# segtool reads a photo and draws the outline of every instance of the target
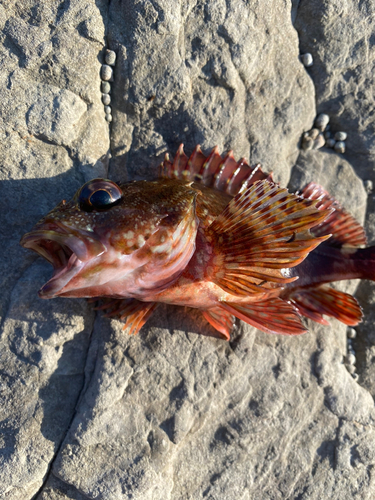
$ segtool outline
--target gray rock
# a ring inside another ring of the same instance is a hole
[[[247,157],[252,164],[261,162],[267,170],[273,170],[277,179],[285,185],[289,176],[288,172],[297,156],[296,146],[303,130],[309,130],[314,117],[314,91],[309,77],[299,61],[298,39],[291,23],[289,10],[278,0],[264,5],[260,3],[255,12],[242,2],[207,2],[179,11],[173,1],[166,2],[161,8],[150,4],[124,4],[117,0],[110,7],[112,21],[109,28],[110,48],[116,48],[117,56],[116,75],[113,90],[117,105],[111,133],[114,158],[111,167],[113,177],[123,175],[124,164],[130,176],[139,178],[152,177],[161,157],[155,158],[161,150],[169,149],[173,153],[182,142],[190,152],[198,142],[205,151],[217,144],[221,152],[233,149],[237,157]],[[288,51],[282,50],[284,45],[288,45]]]
[[[375,28],[374,6],[371,1],[367,0],[360,5],[350,0],[334,3],[312,0],[308,2],[300,2],[296,13],[295,26],[299,34],[301,52],[310,52],[314,59],[314,64],[309,71],[316,89],[317,109],[326,112],[330,117],[335,130],[344,130],[348,132],[348,148],[352,151],[354,167],[360,172],[365,172],[369,167],[369,161],[374,165],[375,149],[375,136],[374,132],[375,116],[374,110],[375,100],[373,90],[375,83],[374,58],[368,55],[367,47],[374,47],[373,33]]]
[[[38,85],[33,89],[34,95],[28,95],[26,98],[31,104],[26,112],[26,124],[29,134],[41,139],[58,145],[71,146],[80,134],[78,125],[87,109],[87,107],[83,100],[68,90],[62,90],[52,86],[42,85]]]
[[[289,188],[292,191],[296,191],[311,182],[314,181],[321,185],[345,207],[359,222],[363,223],[366,206],[367,195],[364,188],[362,180],[356,175],[350,163],[343,158],[327,150],[311,151],[301,153],[296,164],[293,168]]]
[[[252,164],[260,161],[283,184],[295,191],[312,180],[320,183],[362,222],[366,216],[370,237],[375,237],[375,196],[366,192],[362,181],[373,176],[373,105],[372,6],[370,2],[292,2],[292,8],[279,0],[251,5],[235,0],[184,4],[184,8],[169,0],[162,3],[76,0],[64,3],[28,1],[0,8],[1,62],[0,154],[2,234],[0,270],[2,334],[0,338],[0,496],[10,500],[157,499],[236,499],[261,498],[335,498],[372,499],[375,486],[371,471],[375,463],[374,401],[375,285],[361,282],[357,295],[366,315],[353,340],[359,377],[353,378],[344,365],[347,348],[346,327],[332,319],[329,327],[308,322],[309,333],[298,337],[270,336],[238,321],[230,343],[198,334],[213,332],[198,312],[162,305],[136,337],[129,337],[118,320],[108,320],[83,300],[56,299],[48,302],[37,298],[37,289],[50,277],[50,266],[18,246],[19,237],[63,198],[68,199],[82,183],[92,177],[151,178],[165,150],[173,154],[181,141],[189,153],[198,142],[207,151],[217,143],[221,151],[233,149],[236,157],[247,156]],[[311,130],[316,113],[315,98],[319,109],[329,112],[334,130],[348,130],[348,153],[344,159],[332,151],[299,151],[302,132]],[[115,82],[101,82],[100,76],[106,41],[117,56]],[[113,119],[110,128],[105,120],[101,92],[111,92]],[[298,59],[299,50],[311,53],[315,61],[308,74]],[[353,293],[357,283],[340,283],[340,289]]]

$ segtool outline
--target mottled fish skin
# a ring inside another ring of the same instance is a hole
[[[51,298],[56,296],[79,297],[107,296],[112,297],[132,297],[147,301],[149,294],[167,287],[177,279],[195,251],[195,238],[197,230],[197,218],[195,212],[195,199],[198,193],[189,187],[191,183],[180,181],[161,180],[154,182],[139,181],[121,185],[122,197],[121,202],[104,211],[93,210],[88,212],[80,208],[79,197],[81,189],[70,202],[60,204],[36,225],[33,230],[22,238],[21,244],[40,253],[59,269],[57,273],[40,291],[39,295],[43,298]],[[70,273],[60,273],[61,264],[67,264]],[[70,252],[75,252],[79,258],[71,262]],[[102,180],[91,181],[101,184]]]
[[[21,239],[21,245],[37,252],[54,266],[54,275],[40,290],[39,297],[99,297],[104,299],[103,309],[109,314],[126,318],[130,333],[137,333],[160,302],[198,308],[217,331],[217,337],[229,339],[235,316],[269,333],[298,334],[307,331],[300,319],[301,314],[324,324],[323,313],[336,317],[350,325],[359,321],[361,312],[353,298],[338,295],[323,286],[332,279],[346,279],[349,269],[352,277],[365,277],[363,271],[374,256],[371,248],[359,256],[360,248],[349,252],[346,238],[361,244],[364,236],[357,227],[350,233],[347,228],[355,223],[320,186],[311,186],[300,195],[294,195],[273,183],[271,175],[263,172],[259,165],[251,168],[244,159],[236,162],[231,152],[223,159],[215,148],[207,158],[197,146],[190,158],[185,155],[181,145],[172,163],[167,156],[162,165],[163,177],[155,181],[140,181],[118,184],[106,179],[95,179],[84,185],[69,202],[62,202]],[[336,300],[342,304],[330,306]],[[342,313],[350,305],[350,312]],[[350,258],[356,253],[357,260]]]

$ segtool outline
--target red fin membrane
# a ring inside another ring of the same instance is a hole
[[[202,311],[204,318],[221,334],[217,336],[225,340],[230,340],[230,333],[234,325],[234,319],[233,315],[229,313],[225,310],[219,307],[217,307]]]
[[[215,219],[207,231],[207,238],[214,243],[214,256],[209,267],[211,271],[207,276],[224,290],[235,295],[246,296],[250,294],[270,291],[270,288],[280,287],[297,279],[289,277],[286,269],[298,265],[318,245],[329,236],[315,237],[308,230],[324,220],[329,215],[331,210],[316,209],[316,201],[306,200],[279,187],[274,183],[263,180],[255,183],[239,194],[227,205],[222,214]]]
[[[306,328],[302,325],[300,317],[295,308],[289,303],[278,298],[269,298],[269,299],[249,304],[241,304],[230,302],[222,302],[220,306],[231,314],[251,325],[267,333],[277,334],[294,335],[301,334],[307,332]]]
[[[156,308],[158,304],[154,302],[142,302],[135,299],[108,299],[103,302],[105,303],[95,309],[100,310],[106,310],[105,317],[118,317],[122,320],[126,318],[126,321],[123,329],[130,328],[129,335],[136,335],[149,318]]]
[[[301,194],[304,198],[312,200],[317,200],[317,208],[322,209],[326,209],[330,208],[334,210],[327,219],[312,229],[313,235],[320,236],[331,234],[332,236],[327,242],[330,246],[339,247],[346,245],[352,247],[358,247],[366,244],[367,240],[364,228],[355,220],[353,216],[346,211],[323,187],[318,184],[311,182],[303,189]]]
[[[324,314],[337,319],[348,326],[356,326],[362,319],[362,311],[356,299],[351,295],[334,289],[326,285],[323,285],[292,293],[290,298],[301,314],[319,323],[327,325],[329,323],[321,316]]]
[[[244,158],[237,162],[234,158],[232,150],[224,158],[220,155],[216,146],[207,157],[203,154],[199,145],[197,145],[189,159],[185,154],[183,150],[183,143],[179,148],[172,163],[167,154],[161,166],[161,175],[165,177],[200,182],[208,187],[213,187],[230,195],[235,196],[245,185],[248,186],[256,181],[265,179],[272,180],[272,175],[263,172],[259,164],[253,167],[248,164]]]

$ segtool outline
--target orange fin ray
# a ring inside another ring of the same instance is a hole
[[[317,208],[322,209],[333,208],[334,210],[328,218],[312,229],[314,235],[319,236],[331,234],[331,238],[327,242],[330,246],[339,247],[346,245],[352,247],[359,247],[367,243],[367,238],[364,229],[358,221],[341,206],[339,202],[328,193],[323,187],[316,183],[311,182],[302,190],[301,194],[304,198],[312,200],[317,200]]]
[[[130,327],[129,335],[138,333],[138,332],[147,321],[158,305],[156,302],[144,302],[133,299],[104,299],[102,304],[94,309],[99,310],[106,310],[105,317],[117,317],[122,320],[126,319],[123,329]]]
[[[292,293],[289,298],[294,304],[300,312],[302,314],[320,323],[325,324],[329,323],[321,316],[324,314],[337,319],[348,326],[356,326],[362,319],[363,314],[360,306],[355,298],[349,294],[332,288],[327,285],[321,285],[305,290],[300,290]]]
[[[304,260],[312,250],[329,237],[329,235],[315,237],[308,230],[320,223],[331,213],[330,209],[320,210],[316,207],[317,201],[306,200],[279,187],[274,183],[263,180],[253,184],[233,198],[221,214],[212,222],[207,231],[208,239],[213,242],[214,254],[210,267],[211,273],[208,277],[223,289],[237,295],[263,292],[276,286],[280,287],[294,280],[289,277],[286,269],[295,266]]]
[[[251,167],[244,158],[237,162],[234,157],[231,150],[224,158],[220,155],[217,145],[208,156],[204,155],[199,145],[197,145],[189,159],[185,154],[183,148],[183,144],[181,144],[178,149],[173,162],[171,162],[168,153],[161,165],[161,175],[165,177],[185,180],[199,182],[208,187],[212,187],[231,195],[235,196],[244,186],[248,186],[259,180],[267,179],[272,181],[272,174],[262,172],[260,164]]]
[[[305,333],[307,330],[301,322],[301,319],[295,307],[289,303],[279,298],[267,298],[269,299],[248,304],[242,304],[230,302],[221,302],[220,306],[231,314],[251,325],[267,333],[277,334],[294,335]]]
[[[154,311],[159,304],[155,302],[149,302],[144,304],[143,308],[138,309],[137,311],[127,316],[125,324],[123,330],[129,328],[129,335],[136,335],[143,326],[147,321]],[[124,320],[124,315],[120,317]]]
[[[206,310],[202,310],[202,313],[205,318],[217,331],[221,333],[220,337],[226,340],[230,340],[230,333],[234,325],[234,319],[233,315],[228,312],[220,307],[208,309]]]

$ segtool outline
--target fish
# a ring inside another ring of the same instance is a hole
[[[375,280],[375,247],[365,247],[367,242],[364,228],[321,186],[312,182],[299,192],[291,193],[274,182],[271,174],[263,171],[260,164],[251,167],[245,158],[236,161],[232,151],[221,157],[217,146],[206,156],[198,145],[188,158],[181,143],[173,160],[167,154],[161,165],[159,178],[152,181],[141,180],[121,183],[106,179],[94,179],[84,184],[70,201],[63,200],[22,237],[20,244],[42,256],[53,266],[53,276],[39,291],[39,298],[48,299],[57,297],[84,298],[102,301],[98,308],[108,316],[123,319],[130,334],[136,334],[151,316],[160,302],[198,309],[213,328],[218,339],[230,340],[236,317],[267,333],[297,335],[307,332],[303,317],[325,325],[332,316],[347,325],[355,326],[362,320],[362,311],[355,297],[331,287],[331,283],[354,278]]]

